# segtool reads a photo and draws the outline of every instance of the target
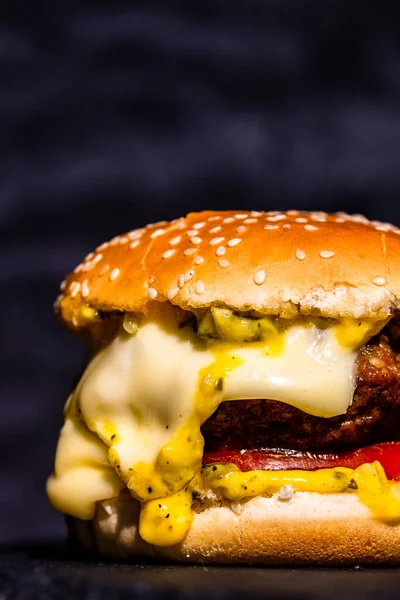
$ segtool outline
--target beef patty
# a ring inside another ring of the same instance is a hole
[[[239,400],[223,402],[212,416],[203,424],[202,431],[205,441],[205,449],[212,451],[223,449],[240,449],[278,447],[306,450],[319,449],[353,448],[379,442],[400,440],[400,355],[394,351],[386,329],[360,350],[357,360],[357,383],[352,404],[345,414],[331,418],[323,418],[309,415],[287,404],[272,400]]]

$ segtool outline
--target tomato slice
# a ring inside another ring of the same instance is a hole
[[[364,463],[379,461],[384,468],[387,478],[391,480],[400,480],[400,442],[386,442],[365,447],[358,449],[335,453],[305,452],[296,450],[284,449],[231,450],[225,450],[204,453],[203,464],[222,463],[232,463],[238,466],[241,471],[260,470],[291,470],[295,469],[306,470],[315,470],[323,468],[346,467],[354,469]]]

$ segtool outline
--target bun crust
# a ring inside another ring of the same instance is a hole
[[[69,530],[72,537],[89,552],[113,559],[134,560],[139,557],[165,558],[188,563],[210,563],[288,565],[338,565],[342,566],[369,565],[400,565],[400,526],[387,525],[371,519],[368,509],[359,502],[357,496],[352,494],[324,494],[297,492],[290,501],[280,501],[276,495],[270,498],[256,497],[236,507],[235,512],[228,506],[214,505],[195,514],[192,526],[184,541],[175,546],[163,548],[153,547],[142,541],[137,532],[139,509],[138,503],[125,494],[121,494],[118,498],[104,502],[98,508],[95,518],[91,521],[81,521],[69,517]]]
[[[186,310],[194,311],[215,304],[242,311],[255,310],[263,314],[278,314],[285,318],[292,318],[299,314],[336,318],[343,317],[366,317],[387,318],[400,307],[400,230],[392,225],[368,220],[358,215],[290,212],[280,213],[206,211],[192,214],[169,223],[163,222],[132,231],[98,247],[62,284],[62,293],[56,304],[56,309],[63,321],[74,329],[88,325],[81,315],[82,302],[98,310],[145,313],[150,302],[169,301]]]

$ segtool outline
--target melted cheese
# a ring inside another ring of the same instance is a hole
[[[180,542],[186,535],[191,525],[193,518],[193,514],[191,509],[192,503],[192,493],[186,489],[175,493],[161,500],[159,499],[151,500],[145,504],[141,511],[139,523],[139,529],[141,537],[150,544],[154,544],[160,546],[169,546]]]
[[[83,519],[91,519],[94,515],[96,501],[116,496],[124,488],[124,484],[109,463],[107,453],[107,448],[97,436],[88,430],[84,423],[71,418],[67,418],[60,434],[55,463],[54,473],[47,482],[47,493],[54,507],[61,512]]]
[[[389,524],[397,524],[400,520],[400,483],[388,481],[379,462],[364,464],[354,470],[340,467],[313,471],[258,471],[242,472],[234,465],[211,465],[202,470],[202,475],[195,478],[190,487],[194,490],[208,488],[214,491],[221,497],[234,502],[261,495],[269,496],[279,492],[283,486],[290,485],[294,491],[324,494],[340,493],[357,494],[360,501],[369,508],[373,517]],[[177,543],[183,539],[189,530],[192,520],[190,508],[192,502],[190,493],[185,490],[160,501],[155,499],[147,503],[142,511],[139,527],[141,537],[150,544],[165,546]]]
[[[164,311],[160,309],[141,322],[135,335],[131,335],[121,326],[113,341],[94,356],[66,407],[66,421],[59,440],[54,474],[48,481],[48,495],[54,506],[62,512],[86,519],[93,517],[96,501],[115,496],[126,485],[134,497],[144,504],[140,521],[140,532],[146,540],[157,538],[171,544],[182,538],[190,525],[186,487],[199,473],[203,451],[203,440],[199,428],[224,400],[268,398],[288,403],[310,414],[327,417],[345,413],[351,402],[355,383],[355,333],[349,344],[339,343],[335,327],[320,327],[314,322],[305,326],[296,322],[282,332],[278,341],[235,344],[201,340],[189,327],[178,329]],[[316,485],[314,473],[304,484],[307,489]],[[182,516],[178,525],[171,526],[178,516]],[[272,346],[281,348],[279,352],[271,352]]]
[[[270,495],[278,492],[285,485],[289,485],[296,491],[324,493],[357,493],[360,501],[368,507],[375,518],[388,522],[400,520],[400,483],[388,481],[380,462],[375,462],[370,464],[364,464],[354,469],[340,467],[310,471],[297,470],[287,471],[272,471],[256,470],[248,472],[242,472],[234,465],[217,465],[205,467],[202,472],[203,481],[214,491],[219,492],[223,497],[232,501],[236,501],[265,494]]]

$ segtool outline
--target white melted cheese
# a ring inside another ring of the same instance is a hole
[[[54,473],[47,482],[47,492],[53,505],[58,511],[83,519],[91,519],[94,515],[94,506],[96,501],[116,496],[124,486],[124,482],[119,478],[115,471],[110,465],[108,459],[107,446],[93,433],[88,430],[84,423],[68,417],[61,431],[57,450]]]
[[[93,517],[94,502],[117,495],[128,479],[133,466],[141,461],[154,464],[162,447],[168,443],[195,412],[195,398],[199,383],[199,371],[215,363],[216,357],[210,345],[200,340],[189,327],[179,330],[162,322],[162,317],[154,317],[142,322],[136,335],[129,335],[122,328],[114,340],[92,359],[68,404],[66,421],[58,445],[54,476],[48,481],[48,494],[54,506],[62,512],[86,519]],[[225,356],[240,357],[240,364],[225,376],[222,391],[218,393],[208,415],[224,400],[267,398],[284,402],[313,415],[329,417],[345,413],[351,403],[355,384],[355,366],[356,352],[342,347],[337,341],[334,328],[319,329],[315,326],[305,327],[293,325],[285,331],[283,351],[277,356],[269,356],[260,344],[226,345]],[[108,450],[111,446],[118,473],[110,466]]]
[[[336,338],[334,328],[320,329],[314,326],[310,327],[294,326],[287,330],[284,339],[284,352],[280,355],[271,357],[261,353],[259,349],[249,346],[236,349],[236,354],[243,360],[243,364],[233,371],[227,378],[223,400],[246,399],[270,399],[284,402],[312,415],[329,418],[346,412],[351,403],[355,385],[355,365],[356,353],[340,346]]]

